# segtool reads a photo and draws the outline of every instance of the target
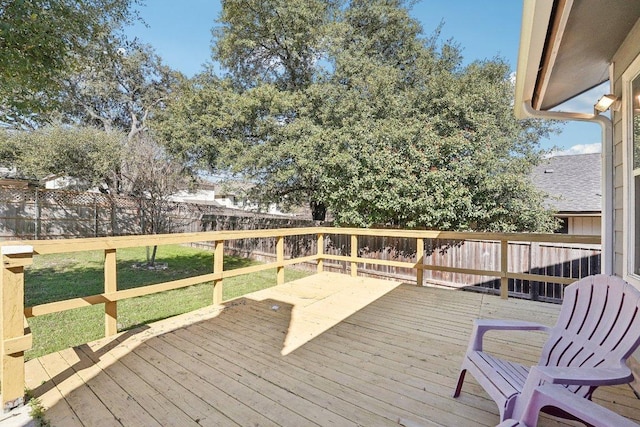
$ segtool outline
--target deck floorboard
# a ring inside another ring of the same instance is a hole
[[[210,307],[77,347],[32,360],[26,364],[27,385],[46,407],[45,417],[55,426],[191,426],[398,426],[495,426],[498,422],[498,408],[470,375],[458,400],[451,397],[474,318],[515,318],[553,324],[560,309],[557,305],[501,298],[484,294],[414,286],[388,281],[329,273],[323,273],[236,299],[217,307]],[[535,364],[545,336],[540,333],[518,333],[486,334],[486,350],[522,363]],[[598,388],[594,400],[640,423],[640,403],[628,386]],[[543,416],[540,426],[574,425]]]

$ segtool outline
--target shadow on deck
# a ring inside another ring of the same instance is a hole
[[[412,286],[389,281],[324,273],[235,299],[219,307],[210,307],[105,339],[29,361],[26,366],[27,385],[48,409],[45,415],[54,426],[117,426],[258,425],[263,426],[352,425],[379,426],[400,424],[459,426],[492,426],[498,423],[498,409],[471,377],[467,381],[461,397],[454,400],[451,396],[474,318],[516,318],[554,324],[559,306],[520,300],[502,300],[495,296]],[[526,363],[535,364],[544,335],[518,332],[487,336],[487,350]],[[603,387],[596,392],[596,401],[632,419],[640,420],[640,407],[629,387]],[[555,420],[545,417],[540,425],[559,425]]]

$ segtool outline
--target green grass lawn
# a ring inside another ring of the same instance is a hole
[[[103,251],[86,252],[55,255],[35,256],[33,265],[25,270],[25,303],[27,307],[44,303],[98,294],[104,292],[103,275]],[[150,270],[134,268],[134,263],[146,262],[146,248],[120,249],[117,254],[118,289],[127,289],[204,274],[212,273],[213,257],[211,252],[178,245],[158,247],[157,262],[169,264],[166,270]],[[29,322],[34,338],[33,348],[25,354],[30,359],[55,351],[95,340],[104,336],[104,305],[99,305],[31,318]],[[139,325],[191,311],[212,304],[212,286],[210,282],[179,289],[125,300],[118,302],[118,330],[126,330]],[[224,300],[276,285],[276,270],[272,269],[224,280]],[[254,265],[258,262],[242,258],[225,256],[223,269],[228,270]],[[306,276],[311,273],[285,268],[285,280],[290,281]]]

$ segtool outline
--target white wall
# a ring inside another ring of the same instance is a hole
[[[601,217],[570,217],[568,225],[569,225],[568,234],[573,235],[601,235]]]

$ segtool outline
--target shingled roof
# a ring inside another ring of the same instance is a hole
[[[532,171],[531,179],[536,188],[548,194],[547,205],[559,213],[590,213],[601,212],[601,200],[602,196],[601,183],[601,153],[580,155],[558,156],[552,157],[544,161]]]

